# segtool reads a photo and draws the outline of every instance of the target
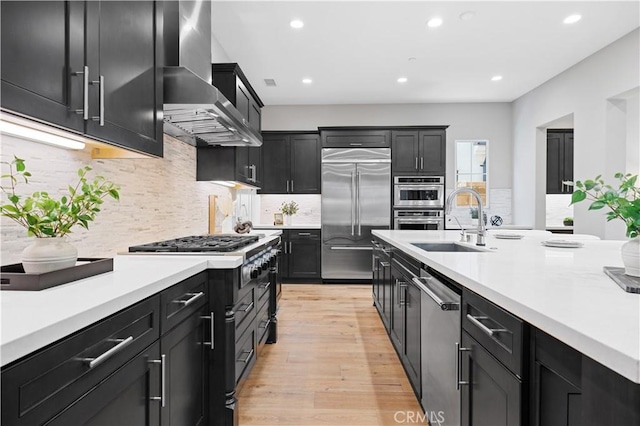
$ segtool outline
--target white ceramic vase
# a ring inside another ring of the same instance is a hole
[[[636,277],[640,277],[640,237],[636,237],[623,244],[621,251],[623,263],[625,267],[625,274],[631,276]]]
[[[48,238],[36,238],[22,253],[22,263],[25,273],[34,274],[44,273],[74,266],[78,256],[78,251],[74,246],[68,243],[64,237],[50,237]]]
[[[284,224],[286,226],[291,226],[292,224],[292,215],[289,215],[285,214],[284,216],[283,214]]]

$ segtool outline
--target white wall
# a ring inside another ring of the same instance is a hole
[[[323,126],[397,126],[420,125],[449,125],[447,132],[447,186],[452,189],[454,180],[454,140],[485,139],[489,141],[489,166],[490,184],[492,189],[512,189],[512,152],[511,103],[440,103],[433,104],[350,105],[306,105],[284,106],[264,106],[262,117],[263,130],[314,130]]]
[[[545,124],[573,113],[574,121],[574,180],[583,180],[601,174],[608,180],[613,180],[612,174],[627,166],[626,153],[640,143],[638,139],[637,120],[623,120],[626,137],[612,137],[617,133],[610,128],[621,124],[619,119],[615,124],[609,117],[608,111],[612,106],[610,99],[638,88],[640,84],[640,29],[627,35],[516,100],[513,104],[514,145],[513,150],[513,188],[514,222],[533,225],[537,228],[543,228],[545,223],[546,135]],[[580,203],[575,208],[574,223],[576,233],[589,233],[608,238],[624,238],[619,226],[610,233],[605,231],[605,217],[597,212],[587,212],[588,203]],[[625,172],[638,173],[637,168]],[[635,111],[632,104],[629,110]]]
[[[120,203],[108,198],[95,220],[87,231],[77,226],[67,239],[76,246],[81,257],[111,257],[132,245],[189,235],[208,233],[208,195],[232,196],[228,189],[212,183],[196,181],[196,148],[165,135],[164,142],[164,159],[122,159],[92,160],[89,151],[72,151],[2,135],[0,159],[10,161],[15,155],[26,160],[26,166],[33,176],[29,184],[18,187],[19,193],[30,193],[40,190],[48,190],[52,195],[66,190],[68,184],[75,181],[77,169],[87,164],[94,168],[90,175],[99,174],[121,185]],[[0,218],[1,264],[19,263],[22,250],[33,240],[27,237],[26,230],[5,217]]]

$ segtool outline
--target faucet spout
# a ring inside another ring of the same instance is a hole
[[[445,205],[445,214],[450,214],[455,196],[461,193],[469,193],[475,197],[478,205],[478,217],[477,240],[476,245],[481,246],[485,246],[486,229],[484,224],[483,207],[482,199],[479,193],[473,189],[465,187],[460,187],[453,191],[447,198]]]

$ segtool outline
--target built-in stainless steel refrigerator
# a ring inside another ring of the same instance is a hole
[[[391,173],[391,151],[387,148],[368,149],[364,148],[324,148],[322,152],[322,203],[321,207],[322,227],[322,280],[359,280],[372,278],[371,265],[371,229],[390,229],[391,193],[390,189]]]

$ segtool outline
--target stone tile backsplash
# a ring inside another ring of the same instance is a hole
[[[65,190],[68,184],[75,181],[77,169],[85,165],[93,167],[91,174],[99,174],[121,185],[121,201],[117,202],[109,198],[105,203],[95,222],[90,223],[88,231],[77,226],[67,239],[77,247],[81,257],[111,257],[132,245],[189,235],[208,233],[208,195],[232,196],[229,189],[209,182],[196,182],[196,148],[165,135],[164,142],[164,159],[92,159],[89,151],[72,151],[2,135],[0,159],[10,161],[14,154],[26,160],[26,167],[34,176],[28,185],[23,185],[19,190],[25,194],[44,189],[53,194]],[[31,242],[24,229],[3,216],[0,221],[1,261],[3,265],[20,262],[21,251]]]
[[[256,206],[254,210],[259,212],[259,219],[256,223],[266,225],[273,224],[274,219],[273,214],[280,211],[283,202],[295,201],[300,207],[298,213],[292,217],[292,224],[306,224],[321,225],[321,195],[317,194],[270,194],[268,195],[257,195]]]

